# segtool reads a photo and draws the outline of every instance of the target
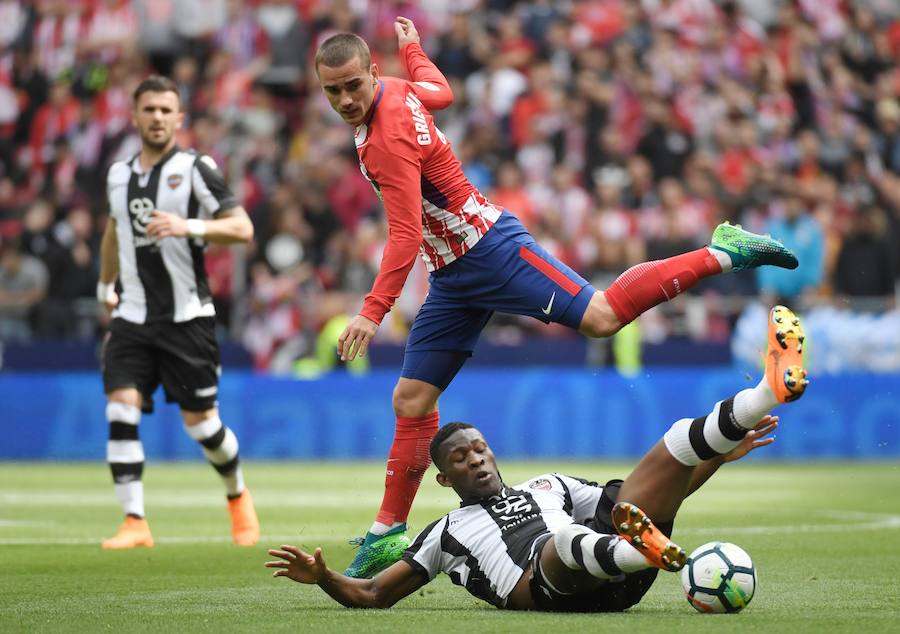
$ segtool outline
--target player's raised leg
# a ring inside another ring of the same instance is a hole
[[[107,443],[107,459],[113,478],[115,491],[124,512],[125,518],[116,535],[103,541],[101,546],[105,549],[127,549],[139,546],[152,547],[154,543],[145,515],[142,475],[144,464],[144,450],[138,434],[141,412],[141,396],[136,388],[114,390],[108,394],[106,414],[109,425],[109,439]]]
[[[692,419],[685,418],[675,422],[651,451],[646,454],[624,482],[618,496],[619,503],[613,514],[617,528],[624,537],[640,548],[635,536],[644,541],[652,537],[658,544],[659,540],[638,530],[645,516],[659,523],[672,521],[684,498],[700,486],[728,459],[736,459],[751,449],[772,441],[759,439],[773,429],[778,419],[767,416],[768,412],[777,405],[801,397],[808,384],[801,357],[804,334],[799,318],[787,308],[777,305],[770,311],[769,336],[765,375],[755,387],[743,390],[731,398],[717,403],[708,415]],[[735,455],[740,446],[744,447],[743,453]]]
[[[803,366],[803,347],[805,336],[800,319],[788,307],[777,305],[771,309],[769,316],[768,343],[766,358],[766,380],[779,403],[786,403],[800,398],[808,385],[807,373]]]
[[[603,292],[596,293],[583,317],[579,331],[591,337],[609,336],[644,312],[661,303],[670,300],[697,284],[701,279],[718,274],[770,265],[790,269],[796,268],[798,264],[796,257],[778,241],[768,236],[758,235],[726,222],[715,229],[709,246],[665,259],[638,264],[623,273]]]
[[[203,412],[181,411],[187,433],[200,444],[207,459],[221,477],[225,486],[229,512],[231,518],[233,543],[243,546],[251,546],[259,542],[260,528],[251,494],[245,485],[239,457],[239,443],[233,431],[222,423],[217,407]]]

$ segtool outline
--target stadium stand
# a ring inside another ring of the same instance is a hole
[[[722,219],[773,234],[799,253],[802,265],[797,271],[727,276],[705,283],[683,300],[647,315],[640,327],[645,342],[698,337],[728,344],[736,332],[734,354],[741,359],[740,318],[756,302],[788,301],[827,331],[856,317],[897,321],[896,290],[900,273],[900,6],[891,0],[590,0],[580,2],[295,0],[80,0],[0,1],[0,338],[7,342],[49,338],[94,340],[105,325],[92,294],[104,217],[102,183],[106,165],[137,150],[129,119],[132,89],[150,72],[168,73],[178,82],[188,117],[181,141],[211,155],[224,169],[256,225],[257,241],[246,251],[212,246],[207,256],[223,336],[243,345],[258,368],[289,368],[294,358],[313,351],[317,334],[334,316],[355,311],[378,269],[387,228],[377,199],[358,169],[351,137],[318,90],[309,62],[317,44],[335,31],[354,30],[376,44],[372,53],[384,74],[399,74],[392,23],[398,13],[415,20],[426,50],[451,81],[457,100],[436,122],[455,145],[468,175],[488,197],[518,213],[537,239],[600,287],[631,264],[695,248]],[[428,284],[420,266],[378,337],[385,343],[400,342]],[[496,341],[571,335],[517,318],[497,318],[486,338]],[[900,342],[869,367],[900,368]]]

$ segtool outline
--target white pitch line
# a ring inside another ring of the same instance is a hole
[[[11,545],[39,546],[56,545],[73,545],[100,546],[101,538],[0,538],[0,546]],[[260,544],[269,547],[276,547],[282,544],[292,544],[296,545],[325,542],[331,542],[335,540],[334,534],[324,534],[310,535],[295,534],[291,535],[260,536]],[[155,544],[177,545],[208,544],[220,543],[231,544],[231,536],[223,535],[217,536],[198,536],[154,537]]]
[[[811,524],[788,526],[755,526],[708,528],[693,528],[679,529],[678,533],[693,534],[714,534],[718,535],[741,534],[784,534],[834,532],[845,532],[859,530],[900,529],[900,516],[884,515],[882,519],[859,523],[831,524]],[[96,538],[0,538],[0,546],[11,545],[45,546],[50,545],[83,545],[98,546],[100,541]],[[260,542],[275,545],[285,543],[313,545],[323,542],[335,542],[334,534],[298,534],[289,535],[262,536]],[[158,544],[181,545],[220,543],[231,543],[230,537],[223,535],[218,536],[193,536],[160,537],[155,539]]]
[[[43,527],[55,525],[57,523],[52,521],[32,520],[8,520],[0,519],[0,528],[15,527],[13,528],[28,527]]]
[[[900,516],[894,516],[883,519],[869,522],[850,524],[811,524],[780,526],[752,526],[721,528],[709,527],[676,529],[678,533],[694,534],[792,534],[814,532],[844,532],[854,530],[874,530],[900,528]]]
[[[257,507],[328,509],[345,509],[355,506],[377,508],[383,498],[383,490],[350,495],[306,493],[278,494],[254,493],[254,501]],[[107,493],[86,493],[55,491],[33,492],[28,493],[0,490],[0,506],[41,507],[105,507],[114,506],[116,502],[112,489]],[[213,493],[206,494],[174,492],[155,490],[145,496],[147,508],[220,508],[223,504],[224,495]],[[417,508],[425,508],[443,512],[454,505],[453,500],[430,499],[424,497],[417,502]]]

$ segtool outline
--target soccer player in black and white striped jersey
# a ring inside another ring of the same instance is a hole
[[[104,344],[103,373],[109,428],[107,459],[126,519],[116,535],[102,542],[103,549],[120,549],[154,545],[145,515],[142,476],[145,456],[138,432],[141,414],[153,411],[152,392],[162,383],[167,401],[179,404],[186,432],[201,445],[204,453],[224,482],[232,524],[232,539],[239,545],[254,545],[259,539],[259,525],[252,499],[244,484],[235,434],[220,421],[217,399],[220,369],[218,345],[214,333],[215,312],[207,281],[203,255],[206,242],[226,244],[250,241],[253,235],[252,222],[234,197],[212,158],[177,146],[175,135],[184,118],[176,85],[169,78],[154,76],[143,80],[135,90],[132,120],[142,141],[139,155],[111,165],[105,182],[109,215],[101,246],[101,271],[96,295],[113,316]]]
[[[350,578],[328,568],[319,547],[311,554],[289,544],[267,552],[280,559],[266,563],[275,573],[301,583],[316,584],[337,601],[348,607],[386,608],[419,589],[441,572],[478,598],[505,609],[600,612],[624,610],[640,601],[652,584],[659,570],[676,571],[685,564],[685,552],[669,540],[676,514],[683,500],[706,482],[723,465],[775,440],[767,436],[779,423],[769,412],[774,406],[800,398],[808,383],[802,364],[803,333],[797,316],[781,305],[771,311],[766,375],[758,384],[716,404],[708,415],[676,421],[657,444],[646,454],[625,481],[611,480],[604,485],[555,473],[541,474],[511,488],[503,483],[490,447],[478,429],[463,423],[449,423],[436,434],[430,446],[431,459],[438,468],[437,483],[454,489],[461,499],[461,506],[426,527],[398,561],[371,579]]]

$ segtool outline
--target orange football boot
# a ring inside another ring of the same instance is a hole
[[[612,519],[618,533],[643,555],[651,565],[666,571],[675,572],[684,567],[688,555],[683,549],[673,542],[653,524],[651,520],[641,509],[634,505],[626,502],[619,502],[612,509]]]
[[[779,402],[785,403],[799,399],[805,391],[808,385],[807,372],[803,367],[802,353],[805,336],[799,317],[785,306],[777,305],[771,309],[768,330],[768,344],[765,362],[765,373],[768,384]]]
[[[148,523],[145,518],[138,518],[131,516],[126,516],[125,520],[120,527],[116,535],[103,541],[100,546],[104,549],[128,549],[143,546],[149,548],[154,546],[154,541],[150,531]]]
[[[251,495],[248,489],[245,489],[239,497],[227,501],[232,524],[232,534],[234,543],[241,546],[253,546],[259,541],[260,533],[260,526]]]

